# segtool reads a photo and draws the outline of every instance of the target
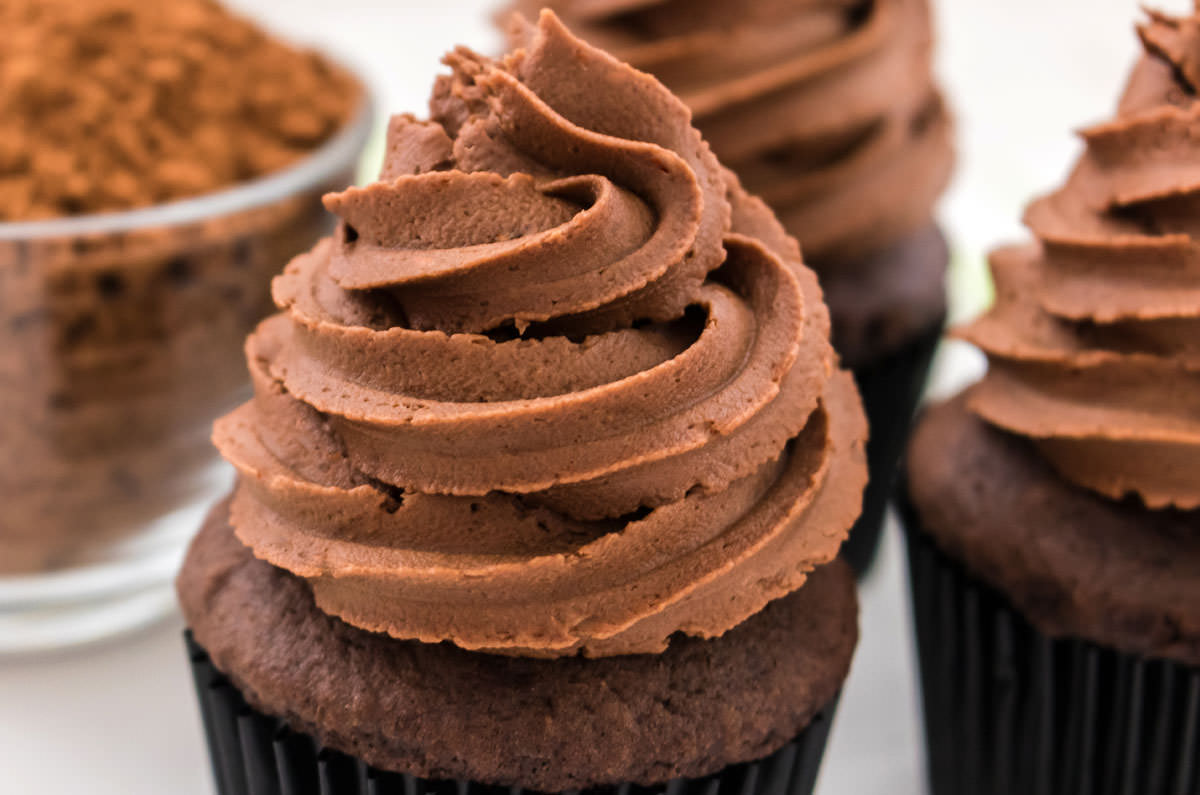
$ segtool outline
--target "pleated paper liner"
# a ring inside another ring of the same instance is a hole
[[[321,746],[311,736],[289,729],[282,720],[261,713],[248,705],[238,690],[213,665],[207,654],[187,632],[185,637],[218,793],[222,795],[522,795],[522,788],[487,785],[467,780],[431,780],[405,774],[377,770],[360,760]],[[587,790],[598,795],[810,795],[814,787],[836,705],[836,699],[798,736],[767,759],[731,766],[715,774],[695,779],[676,779],[653,788],[630,784]]]
[[[877,360],[854,369],[853,373],[862,397],[870,429],[867,451],[869,479],[863,498],[863,511],[853,527],[841,553],[860,578],[869,571],[878,550],[886,507],[893,490],[896,471],[908,439],[913,417],[926,383],[933,357],[943,333],[944,322],[940,319],[914,340]]]
[[[963,566],[941,552],[922,528],[903,492],[898,498],[907,530],[913,605],[920,665],[930,781],[933,795],[1200,795],[1200,669],[1162,660],[1150,660],[1076,639],[1046,637],[1029,624],[1000,593],[973,577]]]

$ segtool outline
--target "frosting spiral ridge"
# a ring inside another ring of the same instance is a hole
[[[1048,459],[1069,479],[1114,499],[1135,493],[1151,508],[1200,508],[1200,272],[1200,168],[1200,108],[1193,79],[1200,54],[1200,16],[1178,19],[1153,12],[1139,30],[1145,52],[1133,71],[1114,118],[1081,133],[1087,148],[1062,188],[1030,205],[1025,217],[1037,243],[1001,249],[991,259],[998,294],[993,310],[960,333],[988,353],[989,373],[972,392],[970,406],[988,422],[1034,439]]]
[[[715,637],[803,583],[808,571],[832,558],[860,508],[865,424],[853,383],[836,365],[820,288],[773,216],[721,168],[689,121],[688,111],[658,83],[579,41],[548,12],[528,34],[528,45],[498,63],[460,49],[446,59],[453,72],[435,87],[431,121],[393,118],[382,181],[327,197],[327,206],[343,220],[336,235],[290,263],[273,287],[279,309],[246,343],[256,397],[217,424],[214,439],[241,474],[230,515],[238,535],[259,557],[309,580],[320,608],[356,626],[405,638],[525,656],[659,652],[676,632]]]
[[[695,113],[695,122],[724,164],[737,172],[749,191],[769,202],[818,268],[845,265],[888,246],[928,224],[934,202],[946,184],[952,163],[951,123],[931,74],[931,20],[927,0],[754,0],[733,6],[722,0],[515,0],[511,7],[531,15],[544,3],[562,15],[584,38],[662,79]]]

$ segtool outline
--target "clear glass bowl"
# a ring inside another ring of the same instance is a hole
[[[352,120],[329,142],[286,170],[212,194],[132,211],[29,222],[0,223],[0,534],[0,655],[87,642],[153,620],[172,607],[171,583],[185,545],[211,503],[230,486],[230,476],[209,442],[211,421],[247,397],[248,379],[242,351],[244,337],[270,309],[269,280],[295,255],[311,247],[333,224],[319,201],[324,193],[350,184],[372,125],[371,103],[365,98]]]

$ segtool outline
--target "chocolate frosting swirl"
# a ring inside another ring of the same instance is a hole
[[[1132,74],[1114,118],[1082,132],[1086,150],[1061,189],[1031,204],[1024,219],[1037,238],[1036,244],[1000,249],[991,258],[998,296],[993,310],[960,333],[988,353],[989,374],[972,392],[969,406],[989,423],[1032,438],[1058,470],[1070,480],[1114,499],[1135,492],[1150,508],[1200,508],[1200,254],[1200,82],[1200,15],[1179,19],[1152,12],[1139,31],[1145,51]]]
[[[578,41],[547,11],[518,51],[498,63],[460,48],[445,59],[452,71],[435,86],[430,121],[394,117],[381,182],[326,197],[341,222],[337,235],[291,263],[273,285],[280,313],[264,322],[246,344],[256,397],[217,424],[215,441],[241,474],[230,515],[238,536],[257,556],[309,580],[319,608],[361,628],[425,642],[450,641],[464,648],[530,656],[660,652],[674,633],[714,638],[800,585],[812,569],[832,559],[861,505],[865,424],[854,387],[831,353],[828,316],[815,277],[770,212],[721,168],[679,102],[655,80]]]
[[[751,0],[733,5],[725,0],[516,0],[510,8],[532,15],[543,4],[554,9],[586,39],[661,79],[695,112],[695,122],[724,164],[738,173],[748,190],[767,200],[819,270],[855,263],[928,225],[934,203],[947,182],[953,158],[950,119],[932,80],[929,0]]]

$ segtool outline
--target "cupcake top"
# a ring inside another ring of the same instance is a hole
[[[929,223],[933,204],[948,179],[952,158],[950,121],[931,77],[931,16],[927,0],[754,0],[735,4],[717,0],[516,0],[512,7],[528,14],[544,4],[556,10],[582,37],[662,79],[694,112],[695,122],[724,164],[736,171],[749,189],[769,202],[818,268],[858,259],[885,248]]]
[[[1031,244],[998,250],[991,260],[998,293],[994,309],[959,334],[986,351],[989,373],[971,393],[970,408],[990,424],[1029,438],[1064,477],[1114,500],[1134,494],[1150,508],[1200,508],[1200,224],[1200,103],[1195,99],[1200,83],[1200,15],[1177,19],[1153,12],[1139,30],[1145,52],[1133,72],[1113,119],[1082,131],[1086,150],[1061,189],[1031,204],[1024,218],[1037,239]]]
[[[829,320],[815,279],[771,213],[722,169],[689,120],[689,110],[656,81],[576,39],[548,12],[521,34],[526,46],[498,62],[460,48],[445,59],[452,71],[434,87],[430,120],[394,117],[381,182],[326,197],[341,222],[337,235],[291,263],[273,286],[280,313],[264,322],[246,344],[256,397],[216,425],[215,442],[241,473],[230,516],[237,535],[257,556],[308,580],[320,609],[354,626],[402,638],[524,656],[607,655],[662,651],[673,634],[716,637],[803,584],[809,571],[832,559],[861,507],[865,426],[854,383],[838,368],[828,340]]]

